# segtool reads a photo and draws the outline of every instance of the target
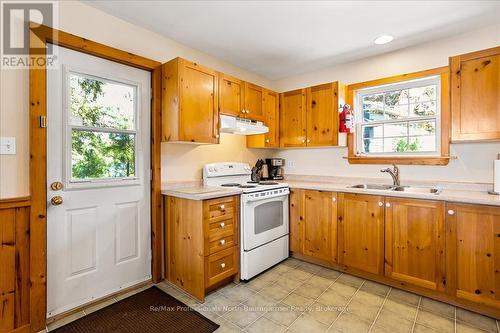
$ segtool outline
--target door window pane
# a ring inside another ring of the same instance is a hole
[[[135,129],[135,93],[136,87],[122,83],[109,81],[71,72],[69,75],[70,113],[70,124],[76,126],[81,126],[118,129],[123,130],[131,130]]]
[[[135,134],[121,133],[96,132],[76,129],[73,129],[71,135],[71,180],[74,181],[90,179],[111,178],[123,178],[135,176]]]

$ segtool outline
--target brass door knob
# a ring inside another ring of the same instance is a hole
[[[51,204],[55,206],[59,205],[63,203],[63,198],[60,196],[55,196],[51,198]]]

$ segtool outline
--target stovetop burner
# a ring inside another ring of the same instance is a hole
[[[261,181],[257,184],[262,185],[276,185],[280,184],[278,182],[270,181]]]
[[[237,187],[241,188],[254,188],[258,186],[255,185],[241,185]]]
[[[226,184],[221,184],[221,186],[226,187],[238,187],[241,185],[238,183],[224,183]]]

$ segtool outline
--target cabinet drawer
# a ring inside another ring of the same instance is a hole
[[[233,197],[223,197],[225,198],[220,198],[208,200],[204,201],[204,219],[209,221],[210,223],[220,221],[236,215],[237,210],[237,200]]]
[[[205,253],[210,255],[216,253],[220,251],[236,245],[237,244],[236,235],[233,233],[229,234],[229,232],[224,232],[228,234],[227,235],[223,234],[208,238],[206,251]]]
[[[235,219],[231,217],[223,220],[217,221],[211,222],[213,221],[208,221],[204,222],[208,225],[208,237],[211,239],[217,237],[222,238],[220,237],[228,236],[234,234],[235,234]]]
[[[205,258],[206,283],[206,287],[209,287],[238,272],[238,247],[232,247],[225,250],[219,252],[215,254],[209,256]]]

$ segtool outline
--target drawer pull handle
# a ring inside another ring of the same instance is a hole
[[[222,269],[224,269],[226,265],[225,263],[221,263],[220,265]]]
[[[223,228],[225,227],[225,223],[223,221],[221,224],[220,222],[220,227]]]
[[[223,238],[221,241],[220,239],[220,244],[223,245],[225,244],[225,240]]]
[[[223,204],[219,205],[219,209],[222,210],[226,209],[225,208],[225,206],[226,205]]]
[[[455,211],[450,209],[449,211],[448,209],[448,214],[450,215],[454,215],[455,213]]]

